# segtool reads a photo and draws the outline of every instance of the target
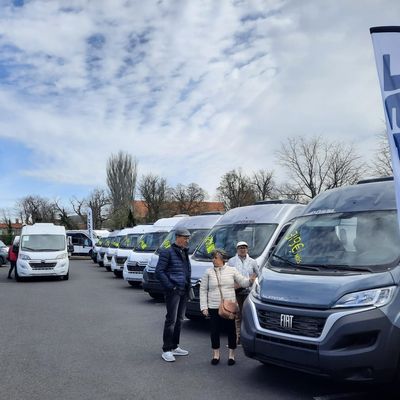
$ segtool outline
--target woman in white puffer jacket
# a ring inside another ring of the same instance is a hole
[[[211,343],[213,351],[212,365],[218,364],[220,357],[220,335],[223,322],[227,324],[229,354],[228,365],[235,365],[234,351],[236,348],[236,332],[234,320],[225,320],[220,317],[218,313],[218,309],[221,302],[221,295],[219,285],[220,283],[223,299],[236,301],[235,292],[235,283],[241,287],[247,287],[251,285],[254,280],[253,275],[249,278],[242,276],[236,269],[225,264],[228,257],[227,253],[223,250],[215,249],[213,253],[213,260],[214,267],[207,269],[201,280],[200,289],[200,307],[204,316],[210,317],[211,339]]]

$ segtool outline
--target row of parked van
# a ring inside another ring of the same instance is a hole
[[[246,355],[264,363],[272,363],[317,374],[336,377],[347,380],[385,380],[398,379],[400,369],[400,236],[393,179],[382,179],[361,182],[356,185],[329,190],[319,195],[306,206],[289,201],[267,201],[250,206],[233,209],[222,215],[182,216],[171,219],[169,227],[155,224],[147,232],[128,239],[133,232],[121,231],[99,241],[102,246],[94,248],[95,260],[124,278],[131,286],[142,282],[143,289],[153,297],[162,297],[162,289],[154,274],[159,251],[175,242],[174,229],[185,227],[191,231],[190,253],[192,269],[192,284],[196,297],[188,302],[187,318],[201,317],[199,305],[199,284],[205,270],[211,266],[211,255],[214,248],[224,248],[230,256],[234,256],[236,243],[243,240],[249,244],[249,254],[256,259],[261,269],[243,309],[241,342]]]

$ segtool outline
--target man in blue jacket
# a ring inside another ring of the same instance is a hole
[[[175,242],[168,248],[161,250],[156,268],[156,275],[164,289],[167,313],[164,326],[163,337],[162,358],[169,363],[175,361],[175,356],[184,356],[189,354],[189,352],[179,347],[180,331],[186,308],[190,286],[191,267],[187,249],[190,236],[190,232],[186,229],[177,229],[175,233]]]

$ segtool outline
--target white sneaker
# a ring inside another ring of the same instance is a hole
[[[190,353],[186,350],[180,348],[180,347],[176,347],[178,348],[172,350],[172,355],[175,356],[185,356],[189,354]]]
[[[173,352],[169,351],[165,352],[162,353],[162,358],[167,362],[174,362],[175,360],[175,356],[174,358]]]

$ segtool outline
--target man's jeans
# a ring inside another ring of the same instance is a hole
[[[162,348],[164,352],[170,351],[178,347],[179,343],[181,327],[182,323],[185,313],[187,301],[187,293],[178,291],[171,291],[166,294],[165,298],[167,311],[163,334],[163,348]]]

